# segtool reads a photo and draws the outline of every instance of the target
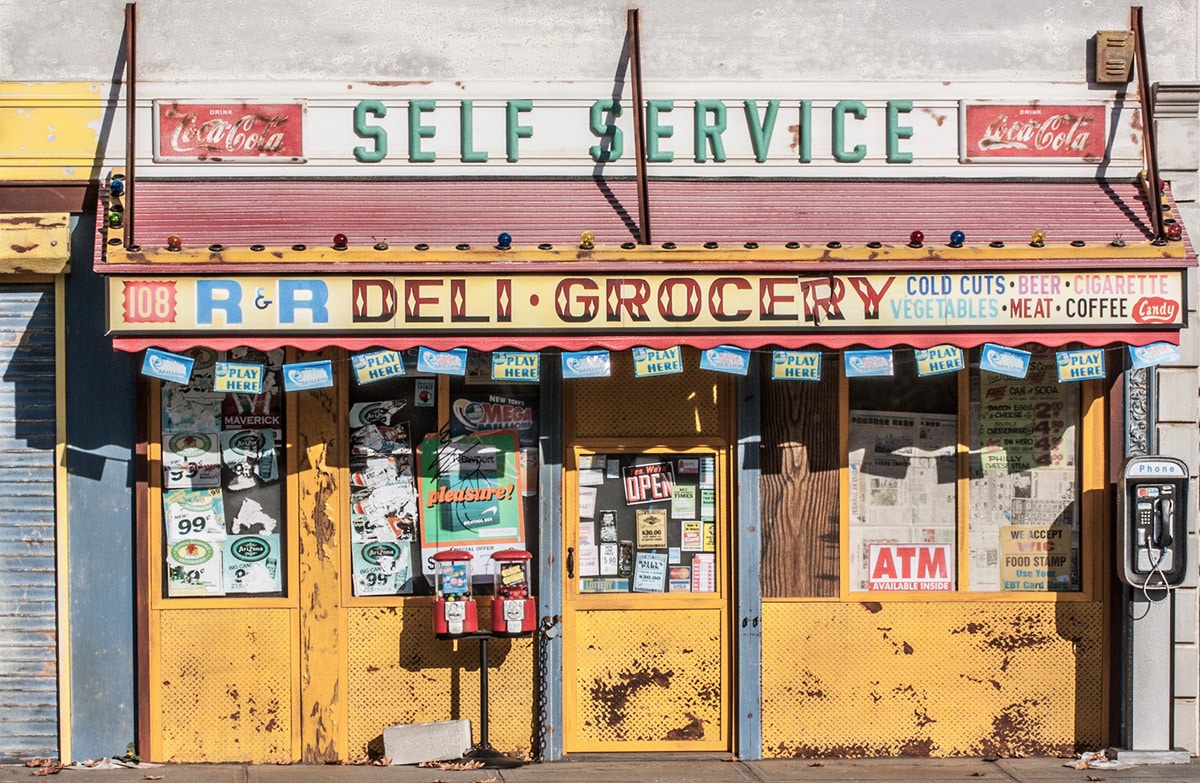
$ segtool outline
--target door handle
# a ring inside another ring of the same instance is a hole
[[[566,565],[568,578],[573,579],[575,575],[574,572],[574,555],[575,551],[573,547],[568,547],[567,554]]]

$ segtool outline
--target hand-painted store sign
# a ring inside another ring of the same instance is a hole
[[[732,331],[863,329],[1157,327],[1183,325],[1184,293],[1181,270],[1107,270],[1023,273],[865,274],[840,273],[814,277],[777,274],[672,274],[567,276],[543,275],[466,275],[356,276],[109,277],[109,333],[222,332],[226,333],[319,332],[370,332],[405,327],[436,333],[553,331],[587,333],[619,326],[624,330],[667,331],[711,330]]]
[[[511,173],[523,165],[568,167],[633,164],[633,102],[628,94],[614,98],[587,84],[543,85],[532,95],[505,95],[483,85],[464,98],[462,83],[422,85],[411,91],[364,84],[369,95],[351,107],[318,91],[301,102],[284,99],[259,103],[165,98],[154,101],[153,159],[155,164],[284,163],[363,166],[383,170],[393,166],[420,167],[426,173],[445,169]],[[1015,160],[1045,164],[1078,164],[1132,159],[1139,150],[1118,133],[1109,149],[1109,104],[1047,86],[1046,99],[1003,104],[945,96],[846,95],[827,87],[808,86],[805,95],[775,98],[790,85],[721,84],[721,94],[681,93],[679,85],[653,85],[643,111],[647,163],[682,171],[716,163],[746,172],[787,169],[789,165],[954,165]]]
[[[257,161],[303,162],[303,104],[194,103],[158,101],[154,103],[157,128],[154,156],[156,161],[195,161],[216,162],[246,160]]]
[[[965,162],[972,159],[1050,159],[1099,161],[1104,159],[1107,140],[1106,117],[1103,105],[1046,105],[1038,103],[1022,104],[967,104],[963,106],[964,120],[962,124],[964,135],[962,154]]]

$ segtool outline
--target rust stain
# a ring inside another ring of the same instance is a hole
[[[667,741],[692,741],[701,740],[705,737],[704,730],[704,721],[691,712],[687,712],[683,715],[690,720],[686,726],[669,731],[664,738]]]
[[[602,712],[604,721],[610,726],[617,726],[624,720],[629,701],[638,691],[651,686],[669,688],[674,671],[664,672],[656,667],[647,671],[631,672],[623,672],[617,675],[621,682],[607,683],[596,677],[591,691],[592,701]]]
[[[800,124],[788,126],[788,131],[792,136],[792,140],[788,147],[794,152],[798,150],[800,143]]]
[[[14,244],[9,246],[11,250],[16,253],[25,253],[36,249],[39,245],[35,243],[30,245],[22,245]]]
[[[862,607],[873,614],[879,613],[883,608],[881,603],[877,602],[860,602]]]
[[[921,739],[911,739],[903,743],[899,747],[899,755],[909,757],[931,757],[936,747],[930,738],[923,738]]]
[[[1000,757],[1025,756],[1061,756],[1075,752],[1076,748],[1069,742],[1049,743],[1040,741],[1036,738],[1041,732],[1038,718],[1032,714],[1032,708],[1039,706],[1040,702],[1034,698],[1006,705],[993,719],[991,735],[981,742],[982,754]]]
[[[935,113],[930,107],[926,107],[921,110],[930,115],[934,120],[938,127],[942,127],[948,115]]]

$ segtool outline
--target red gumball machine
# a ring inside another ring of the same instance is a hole
[[[471,592],[471,571],[470,562],[473,557],[471,553],[463,550],[444,550],[433,555],[436,566],[435,596],[433,621],[435,634],[439,636],[456,636],[474,633],[477,629],[477,619],[476,604]]]
[[[497,634],[517,635],[534,632],[536,625],[536,611],[534,601],[530,595],[529,567],[532,555],[528,552],[517,548],[494,552],[491,556],[496,565],[494,576],[495,580],[495,597],[492,608],[492,631]]]

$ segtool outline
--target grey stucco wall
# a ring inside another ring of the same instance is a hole
[[[285,0],[193,2],[178,0],[141,0],[139,8],[139,75],[144,80],[296,79],[423,80],[498,79],[515,81],[603,79],[612,77],[621,52],[627,3],[616,0],[457,2]],[[643,78],[655,80],[899,81],[950,80],[1084,81],[1089,37],[1098,29],[1126,29],[1130,3],[1110,0],[976,2],[787,0],[642,0]],[[117,0],[38,2],[0,0],[0,23],[7,31],[0,43],[0,73],[5,80],[101,80],[110,78],[122,35],[124,3]],[[1147,42],[1155,80],[1195,79],[1197,6],[1189,0],[1155,0],[1145,12]]]

